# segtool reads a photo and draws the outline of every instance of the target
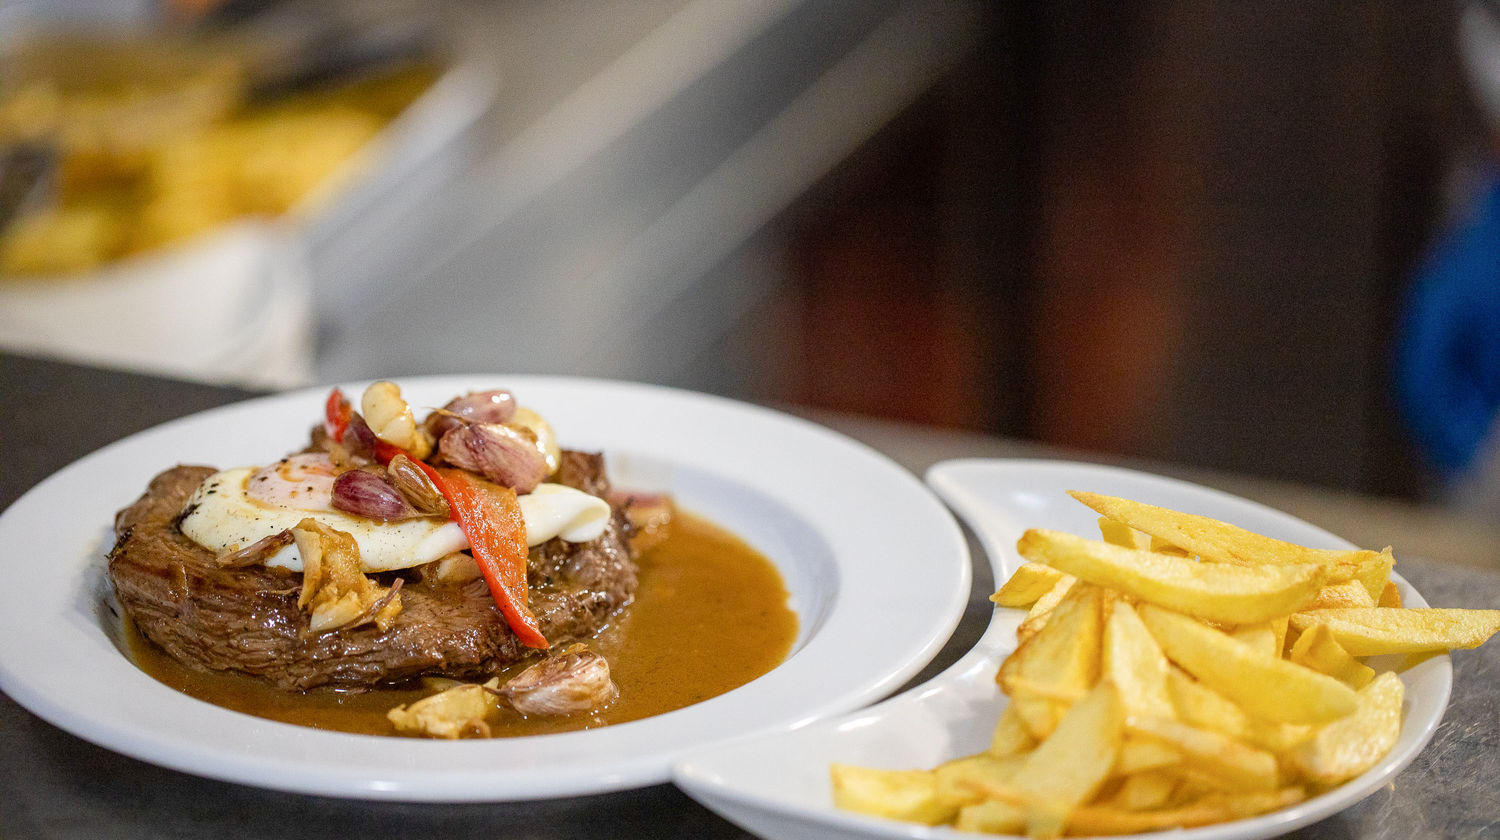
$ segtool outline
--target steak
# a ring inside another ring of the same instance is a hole
[[[116,515],[116,542],[109,555],[108,572],[121,606],[143,635],[179,661],[198,669],[236,671],[254,675],[288,691],[319,687],[364,688],[401,682],[422,675],[441,675],[466,680],[485,677],[536,652],[520,644],[495,605],[483,579],[449,585],[406,580],[401,592],[403,609],[392,626],[383,633],[373,624],[316,635],[307,633],[308,617],[296,606],[302,574],[271,567],[221,568],[212,552],[184,537],[177,526],[190,495],[214,469],[200,466],[176,466],[155,477],[141,498]],[[530,606],[545,637],[553,644],[589,637],[633,597],[637,579],[624,514],[618,507],[601,537],[578,545],[555,539],[534,548],[528,572]],[[565,451],[555,481],[606,498],[609,486],[601,455]],[[394,574],[378,576],[385,584]]]

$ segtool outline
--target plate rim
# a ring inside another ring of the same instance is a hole
[[[913,517],[922,522],[923,536],[944,560],[934,565],[935,596],[946,601],[942,614],[923,618],[911,644],[875,668],[867,669],[860,683],[827,691],[793,715],[718,734],[713,741],[794,728],[870,704],[905,682],[938,653],[960,621],[970,588],[970,557],[959,524],[920,479],[877,450],[805,418],[720,396],[654,384],[583,377],[493,373],[391,377],[406,389],[505,387],[524,396],[528,389],[551,390],[579,399],[588,392],[628,393],[648,404],[677,401],[787,435],[843,463],[857,463],[881,475],[887,491],[899,487],[902,501],[916,505]],[[266,788],[350,798],[440,802],[498,802],[600,793],[668,781],[672,760],[694,744],[553,775],[537,783],[477,789],[470,771],[452,774],[428,768],[421,780],[378,778],[370,767],[331,773],[317,768],[288,773],[283,760],[259,761],[238,753],[225,760],[225,743],[208,752],[205,745],[162,737],[136,721],[100,720],[103,715],[82,713],[15,668],[16,658],[10,645],[0,645],[0,689],[34,714],[76,736],[125,755],[192,774]],[[185,415],[114,441],[69,463],[23,493],[0,514],[0,536],[11,531],[30,507],[116,460],[144,457],[134,451],[156,436],[255,416],[301,400],[320,407],[329,387],[324,385],[255,397]],[[751,683],[682,710],[589,731],[453,744],[405,740],[398,741],[424,757],[435,749],[474,750],[506,745],[587,737],[608,750],[634,737],[637,731],[692,710],[696,722],[715,702],[771,678],[813,648],[815,633],[779,666]],[[210,716],[282,737],[322,740],[381,740],[385,738],[328,732],[254,718],[193,700]],[[840,579],[831,596],[830,615],[847,600],[845,577],[852,569],[815,515],[798,514],[826,542]],[[302,428],[273,429],[261,437],[271,459],[295,442]],[[91,556],[71,559],[68,572],[84,577],[101,558]],[[136,494],[155,473],[171,465],[170,454],[137,479]],[[370,379],[338,384],[353,394]],[[161,686],[130,664],[131,670],[154,686]],[[445,787],[447,782],[463,782],[461,791]],[[113,499],[109,512],[130,501]],[[0,569],[17,561],[0,556]]]
[[[1273,837],[1334,816],[1362,802],[1406,769],[1427,747],[1446,714],[1454,682],[1451,656],[1445,653],[1421,663],[1437,672],[1439,687],[1433,697],[1439,712],[1398,755],[1395,747],[1381,763],[1357,777],[1295,805],[1252,817],[1205,826],[1123,835],[1121,840],[1157,840],[1169,836],[1175,840],[1248,840]],[[792,807],[715,780],[693,762],[720,749],[731,749],[749,739],[737,739],[685,755],[674,764],[673,781],[698,802],[733,820],[735,807],[754,813],[782,813],[804,823],[824,826],[843,836],[864,836],[902,840],[960,840],[976,836],[945,826],[926,826],[826,808],[794,803]],[[940,485],[952,481],[951,471],[996,466],[1015,468],[1080,469],[1155,481],[1204,494],[1295,521],[1324,535],[1334,543],[1351,548],[1357,547],[1343,538],[1290,513],[1244,497],[1198,483],[1133,468],[1066,459],[962,457],[936,462],[927,469],[923,478],[968,529],[974,533],[995,573],[997,589],[1009,575],[1001,575],[1002,557],[992,550],[991,533],[974,525],[960,505],[952,501]],[[899,702],[911,702],[951,673],[965,671],[998,654],[999,633],[1009,633],[1015,622],[997,609],[980,640],[954,664],[926,682],[864,710],[866,714]],[[1391,575],[1405,594],[1426,607],[1426,599],[1394,569]],[[850,714],[822,721],[821,726],[835,726],[854,716]],[[733,807],[721,811],[716,798]]]

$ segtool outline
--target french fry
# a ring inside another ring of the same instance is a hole
[[[1181,762],[1181,754],[1153,739],[1137,737],[1127,734],[1123,742],[1114,772],[1117,775],[1128,775],[1178,764]]]
[[[1300,635],[1289,655],[1289,660],[1333,677],[1357,690],[1368,684],[1375,676],[1375,670],[1359,662],[1339,645],[1331,629],[1325,624],[1316,624]]]
[[[1159,537],[1151,536],[1146,547],[1149,551],[1183,557],[1191,557],[1192,553]]]
[[[834,804],[843,809],[893,819],[932,825],[947,821],[955,815],[957,809],[940,801],[937,794],[937,778],[933,772],[916,770],[888,770],[833,763],[830,767]]]
[[[1354,563],[1379,554],[1368,550],[1338,550],[1314,549],[1260,535],[1212,518],[1179,512],[1131,500],[1094,493],[1069,491],[1069,495],[1102,515],[1121,522],[1181,548],[1206,560],[1254,565],[1297,565],[1308,564],[1333,565]]]
[[[1207,627],[1186,616],[1147,604],[1139,609],[1140,616],[1169,658],[1205,684],[1236,703],[1253,716],[1290,723],[1324,723],[1352,713],[1355,707],[1354,692],[1341,682],[1305,667],[1252,650],[1220,632]]]
[[[989,599],[998,606],[1012,608],[1028,608],[1054,589],[1064,574],[1043,564],[1031,563],[1024,563],[1016,571]]]
[[[1166,810],[1134,811],[1104,806],[1087,806],[1075,809],[1069,827],[1081,835],[1109,835],[1142,833],[1178,827],[1194,827],[1248,817],[1297,804],[1307,797],[1301,787],[1287,787],[1279,790],[1205,796],[1193,803]]]
[[[1071,812],[1090,797],[1104,781],[1115,764],[1121,741],[1124,715],[1115,687],[1107,680],[1101,680],[1088,695],[1071,709],[1058,725],[1055,732],[1032,752],[1016,773],[1010,786],[1023,800],[1027,817],[1027,833],[1033,837],[1055,837],[1061,834]]]
[[[1425,608],[1377,608],[1320,610],[1297,613],[1291,617],[1292,627],[1304,632],[1316,624],[1326,625],[1332,632],[1339,645],[1352,656],[1367,656],[1394,653],[1420,653],[1477,647],[1500,630],[1500,610],[1480,610]]]
[[[1357,579],[1352,579],[1341,583],[1325,586],[1313,600],[1301,607],[1302,610],[1340,608],[1373,607],[1376,603],[1367,590],[1364,583]]]
[[[1058,604],[1049,620],[1035,635],[1025,640],[999,669],[997,680],[1008,695],[1030,734],[1039,741],[1051,734],[1067,707],[1056,699],[1087,692],[1098,679],[1102,633],[1102,593],[1097,587],[1081,585],[1072,588]],[[1051,694],[1039,698],[1039,693]]]
[[[1272,621],[1255,624],[1245,625],[1235,628],[1228,633],[1232,638],[1253,649],[1272,657],[1281,657],[1281,649],[1278,645],[1277,636]]]
[[[1034,748],[1037,742],[1029,733],[1013,705],[1008,705],[997,722],[988,752],[992,757],[1005,758],[1026,752]]]
[[[1150,549],[1150,538],[1124,524],[1108,517],[1101,516],[1097,520],[1102,539],[1108,543],[1122,547],[1134,549]]]
[[[1401,608],[1403,605],[1402,597],[1398,588],[1392,581],[1387,581],[1385,584],[1377,601],[1377,606],[1385,608]]]
[[[1025,811],[1017,805],[992,799],[980,803],[963,807],[959,810],[955,823],[955,828],[963,832],[1012,835],[1021,833],[1025,829],[1026,819]]]
[[[1211,620],[1239,624],[1265,621],[1297,610],[1314,598],[1325,582],[1326,570],[1319,565],[1267,566],[1242,566],[1200,563],[1186,558],[1122,548],[1054,531],[1035,529],[1026,531],[1016,545],[1019,553],[1030,561],[1044,563],[1085,581],[1112,588],[1145,601]]]
[[[1168,802],[1178,783],[1177,777],[1171,773],[1160,770],[1148,770],[1127,776],[1112,800],[1114,805],[1127,810],[1138,811],[1161,808]]]
[[[1230,737],[1242,738],[1250,726],[1250,719],[1238,706],[1211,689],[1198,682],[1180,669],[1172,667],[1167,676],[1167,683],[1174,706],[1181,721],[1193,726],[1214,731]]]
[[[1158,717],[1171,717],[1173,713],[1172,703],[1167,693],[1166,679],[1169,666],[1165,656],[1132,607],[1124,602],[1115,605],[1105,626],[1101,674],[1114,682],[1127,715],[1144,715]]]
[[[1275,636],[1275,655],[1279,657],[1284,656],[1286,648],[1286,643],[1289,625],[1289,616],[1281,616],[1271,621],[1271,625]]]
[[[1394,673],[1385,672],[1359,691],[1357,710],[1350,716],[1322,727],[1313,738],[1291,753],[1293,763],[1310,781],[1326,785],[1336,784],[1365,772],[1390,751],[1399,736],[1404,686]]]
[[[1234,790],[1262,790],[1276,788],[1278,779],[1276,758],[1270,753],[1244,744],[1226,735],[1174,721],[1154,718],[1132,718],[1126,726],[1132,734],[1156,739],[1181,754],[1184,764],[1222,780]]]
[[[965,806],[979,803],[983,798],[976,787],[976,783],[1007,785],[1026,758],[1025,753],[1001,759],[985,753],[948,761],[934,769],[935,794],[939,803],[956,810]]]
[[[1078,580],[1070,575],[1062,575],[1051,591],[1036,601],[1018,627],[1017,632],[1018,640],[1023,641],[1041,629],[1049,619],[1052,611]]]

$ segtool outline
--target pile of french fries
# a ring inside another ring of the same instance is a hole
[[[1099,513],[1102,542],[1048,530],[1027,530],[1017,545],[1026,562],[991,598],[1000,607],[1029,609],[1018,630],[1019,646],[998,669],[997,682],[1009,699],[987,751],[928,770],[890,770],[841,765],[831,767],[835,802],[840,808],[926,824],[951,824],[960,830],[1041,837],[1135,833],[1224,822],[1286,807],[1373,768],[1396,744],[1402,720],[1403,684],[1393,671],[1378,673],[1359,658],[1406,653],[1406,663],[1450,649],[1476,647],[1500,629],[1500,610],[1406,609],[1389,576],[1395,561],[1391,551],[1313,549],[1262,536],[1220,521],[1108,496],[1073,491],[1072,496]]]

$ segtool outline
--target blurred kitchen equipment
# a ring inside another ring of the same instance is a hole
[[[311,375],[315,275],[357,279],[379,270],[368,248],[342,240],[374,232],[389,248],[418,247],[401,225],[400,195],[426,195],[473,161],[473,127],[495,94],[495,72],[441,47],[427,23],[383,16],[367,25],[333,6],[278,6],[227,29],[210,20],[197,26],[251,58],[240,96],[247,106],[283,115],[283,103],[300,103],[333,82],[353,83],[353,96],[390,117],[331,178],[307,170],[308,156],[252,145],[266,165],[292,167],[285,197],[264,190],[245,195],[279,214],[228,219],[220,210],[199,214],[194,204],[171,208],[163,231],[147,231],[145,250],[86,270],[47,277],[0,277],[0,345],[23,351],[217,381],[284,387],[307,382]],[[71,4],[0,4],[0,58],[11,55],[30,39],[77,23]],[[52,138],[42,137],[35,153],[4,146],[6,165],[0,176],[0,212],[16,213],[49,184],[36,173]],[[372,68],[399,67],[420,57],[438,70],[406,108],[360,80]],[[110,220],[111,192],[98,214],[87,204],[74,233],[98,232],[98,219]],[[116,39],[149,31],[150,14],[143,14],[106,33]],[[347,154],[329,147],[315,123],[289,123],[287,130],[323,142],[326,154]],[[206,194],[189,182],[177,194],[196,199]],[[280,134],[250,135],[254,144],[274,143]],[[67,259],[83,259],[85,249],[63,247]],[[97,26],[61,30],[98,37]],[[85,24],[100,24],[100,18],[84,15]]]

